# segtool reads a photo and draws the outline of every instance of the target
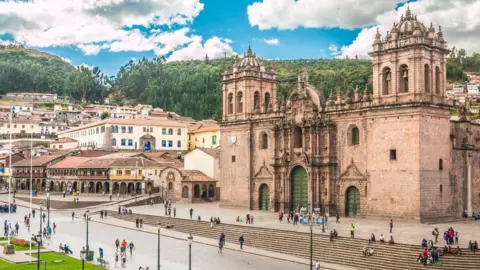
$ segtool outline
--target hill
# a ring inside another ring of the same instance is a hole
[[[52,55],[32,49],[27,49],[20,46],[10,46],[0,46],[0,95],[7,92],[28,91],[55,93],[62,95],[67,91],[66,79],[75,68],[61,59],[60,57]]]

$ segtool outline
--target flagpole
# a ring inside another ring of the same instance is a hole
[[[33,129],[31,133],[31,138],[30,143],[31,141],[30,147],[31,145],[30,154],[30,191],[29,189],[30,195],[30,213],[32,213],[32,186],[33,168]],[[32,251],[32,241],[31,239],[29,246],[30,244],[30,255]],[[29,260],[31,263],[32,256],[29,256]],[[30,219],[29,221],[29,227],[30,225]]]
[[[12,132],[11,126],[12,128],[13,108],[15,107],[12,107],[12,110],[9,119],[9,146],[10,150],[9,161],[9,214],[8,218],[9,222],[7,230],[8,232],[8,245],[10,245],[10,232],[11,214],[11,190],[12,174],[11,161],[11,157],[13,153],[12,144]]]

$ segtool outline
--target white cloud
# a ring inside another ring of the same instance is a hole
[[[71,64],[72,61],[68,58],[61,57],[62,60],[67,63]]]
[[[282,29],[295,29],[299,27],[305,27],[309,28],[316,27],[333,27],[348,28],[348,29],[366,26],[375,23],[375,16],[394,9],[397,4],[407,0],[388,0],[376,1],[373,5],[371,0],[303,0],[263,0],[248,6],[247,10],[250,23],[253,26],[258,26],[260,30],[275,28]]]
[[[43,47],[75,45],[88,55],[98,54],[100,50],[109,50],[114,52],[125,51],[158,51],[163,49],[162,53],[169,53],[178,46],[167,40],[156,41],[155,38],[169,32],[160,32],[159,28],[176,24],[183,25],[192,22],[204,7],[200,0],[66,0],[46,0],[28,1],[6,0],[0,2],[0,35],[7,33],[12,35],[14,40],[28,46]],[[155,29],[155,31],[140,32],[138,26]],[[180,45],[189,42],[192,37],[188,37],[181,41],[177,41]]]
[[[278,45],[279,43],[279,39],[277,38],[272,38],[270,39],[264,39],[264,41],[266,44],[273,45]]]
[[[85,55],[97,55],[101,49],[101,46],[93,44],[80,44],[76,46],[83,51]]]
[[[90,70],[94,70],[92,69],[96,66],[93,65],[89,65],[85,63],[83,63],[75,67],[85,67],[89,69]]]
[[[328,48],[328,49],[330,52],[332,56],[336,56],[342,53],[341,50],[340,52],[338,46],[334,44],[330,44]]]
[[[176,51],[174,51],[168,59],[170,61],[176,61],[192,59],[200,60],[204,59],[206,54],[210,59],[233,55],[235,54],[230,44],[232,40],[216,37],[216,36],[207,40],[202,46],[201,40],[203,39],[199,36],[195,36],[189,44],[185,47]]]

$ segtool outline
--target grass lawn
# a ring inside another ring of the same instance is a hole
[[[43,261],[47,261],[47,270],[62,270],[81,269],[81,260],[76,259],[57,253],[51,252],[53,253],[42,253],[40,257],[41,261],[41,268],[42,270],[44,265]],[[11,264],[5,261],[0,260],[0,269],[17,270],[37,270],[37,263],[19,264]],[[103,268],[99,267],[90,263],[85,262],[85,270],[94,270],[105,269]],[[63,262],[54,263],[55,260],[63,260]],[[36,257],[36,255],[33,256]]]
[[[25,247],[24,246],[14,245],[14,250],[17,251],[21,251],[30,250],[30,247],[29,246]],[[32,250],[36,250],[39,248],[36,245],[32,244]],[[7,245],[7,243],[1,243],[0,245],[3,246]],[[40,249],[43,249],[43,247],[40,247]]]

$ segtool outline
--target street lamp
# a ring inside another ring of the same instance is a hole
[[[311,191],[310,196],[310,220],[309,224],[310,230],[310,268],[312,267],[313,263],[313,224],[314,220],[313,215],[313,194]]]
[[[43,242],[42,237],[42,218],[43,202],[40,202],[39,207],[40,205],[40,227],[39,234],[37,238],[37,248],[38,246],[37,255],[37,270],[40,270],[40,243],[42,243]],[[38,240],[39,239],[41,240]]]
[[[193,241],[193,236],[190,234],[188,238],[186,239],[188,239],[189,249],[189,270],[193,269],[191,267],[192,262],[191,264],[191,248]]]
[[[90,219],[89,214],[87,211],[86,218],[86,257],[88,260],[89,246],[89,221]]]
[[[47,188],[47,213],[48,211],[47,220],[47,228],[49,231],[50,227],[50,223],[49,219],[50,213],[50,195],[49,188]]]
[[[158,246],[157,263],[157,270],[160,270],[160,255],[161,257],[160,250],[160,242],[161,236],[160,232],[161,228],[161,223],[159,222],[157,222],[158,228]]]
[[[87,250],[86,252],[85,248],[84,246],[80,252],[80,256],[82,261],[82,270],[84,270],[84,263],[86,256]]]

